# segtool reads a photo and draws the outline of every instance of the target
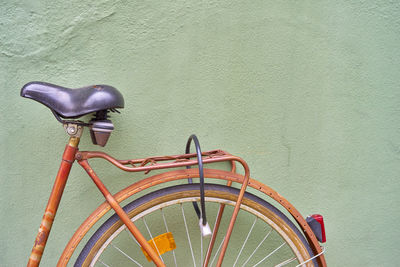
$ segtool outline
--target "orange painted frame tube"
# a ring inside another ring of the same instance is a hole
[[[126,213],[104,185],[88,163],[87,160],[80,160],[79,163],[86,171],[101,192],[104,196],[107,201],[129,230],[138,242],[142,248],[146,251],[154,263],[158,266],[166,266],[159,257],[155,250],[153,249],[139,230],[130,219]]]
[[[43,217],[38,233],[35,240],[34,244],[27,266],[30,267],[34,267],[39,266],[41,258],[45,248],[47,241],[59,204],[73,163],[75,159],[75,155],[78,149],[79,138],[71,137],[68,144],[66,146],[62,157],[62,161],[55,180]]]

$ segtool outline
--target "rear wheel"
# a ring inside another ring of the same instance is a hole
[[[241,207],[223,262],[223,266],[295,266],[305,261],[311,257],[312,253],[305,238],[287,217],[269,203],[249,193],[245,193]],[[149,240],[168,232],[172,233],[176,248],[160,255],[166,266],[202,266],[210,240],[210,238],[201,236],[198,219],[191,202],[200,200],[199,184],[188,184],[169,187],[153,192],[133,201],[123,208],[145,237]],[[74,266],[155,266],[152,262],[148,261],[134,238],[115,213],[92,236],[78,257]],[[238,194],[238,189],[221,185],[205,184],[205,197],[208,223],[213,228],[221,204],[225,205],[223,216],[214,247],[208,266],[215,266],[219,252]],[[164,238],[157,246],[163,246],[170,241]],[[310,261],[303,266],[318,266],[314,261]]]

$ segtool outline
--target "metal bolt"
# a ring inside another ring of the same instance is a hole
[[[68,133],[71,134],[75,134],[76,132],[76,128],[74,127],[68,127]]]
[[[75,156],[76,160],[81,160],[82,158],[82,154],[81,153],[77,153]]]

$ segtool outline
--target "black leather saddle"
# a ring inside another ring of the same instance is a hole
[[[122,94],[114,87],[106,85],[96,85],[75,89],[66,88],[59,86],[43,82],[30,82],[23,86],[21,90],[21,96],[32,99],[43,104],[64,118],[77,118],[89,113],[110,109],[123,108],[124,106],[124,100]]]

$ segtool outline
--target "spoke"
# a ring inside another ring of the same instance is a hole
[[[119,248],[112,243],[110,243],[112,246],[122,254],[125,256],[137,265],[142,267],[142,265],[137,262],[137,261],[132,258]]]
[[[224,237],[221,242],[218,248],[218,249],[215,254],[210,264],[210,266],[212,266],[214,261],[215,261],[216,257],[218,254],[220,250],[225,239],[225,237]]]
[[[301,263],[296,266],[297,267],[301,266],[310,261],[316,258],[325,253],[326,248],[325,247],[321,247],[322,249],[322,251],[318,254]]]
[[[256,248],[244,263],[242,266],[243,267],[244,267],[251,258],[256,252],[263,243],[268,237],[271,234],[272,230],[271,228],[270,230],[263,239],[258,245]]]
[[[245,246],[252,231],[254,227],[257,220],[257,217],[255,217],[254,221],[251,227],[241,248],[233,265],[233,267],[237,265],[236,264]]]
[[[102,264],[107,267],[111,267],[110,266],[106,264],[102,261],[99,259],[98,261]]]
[[[153,244],[154,244],[155,247],[158,255],[159,255],[163,263],[164,263],[164,261],[161,255],[155,242],[148,226],[146,221],[144,217],[142,217],[142,219],[149,234]]]
[[[125,230],[129,235],[135,242],[139,247],[141,247],[137,240],[136,239],[133,235],[129,230],[129,229],[125,227]]]
[[[296,257],[294,257],[292,258],[282,262],[275,266],[276,267],[281,267],[286,265],[296,260]]]
[[[253,267],[257,266],[258,265],[265,260],[275,253],[277,251],[287,243],[285,242],[283,243],[273,251],[265,257],[255,265]]]
[[[166,231],[169,232],[169,231],[166,220],[165,215],[163,209],[159,209],[161,210],[164,223],[165,227],[166,227]],[[175,252],[175,250],[172,250],[173,255],[174,259],[175,266],[177,267],[177,262]]]
[[[200,237],[201,245],[201,249],[200,253],[201,251],[200,255],[201,253],[200,258],[200,266],[203,266],[203,236],[200,230]]]
[[[194,266],[196,267],[194,254],[193,251],[190,238],[188,229],[185,216],[183,206],[181,203],[181,208],[184,222],[186,231],[189,244],[189,245],[191,252]]]

